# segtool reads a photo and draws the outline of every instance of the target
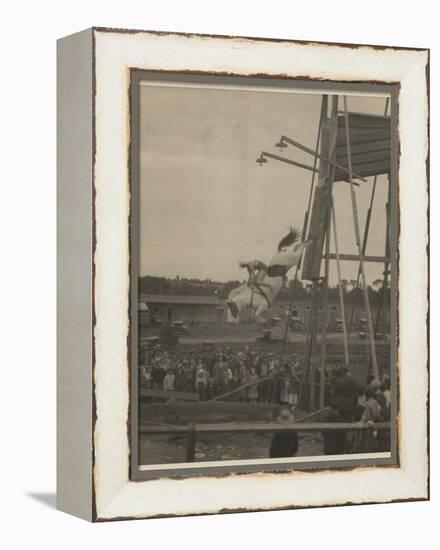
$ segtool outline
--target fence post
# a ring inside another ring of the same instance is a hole
[[[190,430],[188,436],[188,440],[186,456],[186,461],[189,462],[193,462],[194,460],[195,451],[196,445],[196,435],[195,424],[191,422],[190,426]]]

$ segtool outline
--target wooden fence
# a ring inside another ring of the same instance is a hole
[[[367,430],[371,431],[378,430],[387,430],[391,429],[391,422],[384,422],[371,424],[359,423],[346,423],[310,422],[306,423],[302,422],[290,422],[286,423],[274,422],[263,422],[259,423],[243,422],[231,422],[227,423],[206,424],[198,423],[183,425],[153,424],[140,426],[139,431],[140,435],[179,434],[188,434],[188,440],[186,456],[186,461],[193,463],[197,438],[197,434],[220,433],[229,433],[280,432],[298,431],[296,432],[316,432],[342,430],[350,431]]]

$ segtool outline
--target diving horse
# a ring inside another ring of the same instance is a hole
[[[233,317],[237,319],[242,309],[248,307],[255,311],[255,319],[260,324],[266,323],[265,314],[281,290],[288,271],[294,266],[298,264],[304,250],[311,241],[300,241],[301,233],[292,227],[288,234],[279,242],[277,251],[271,260],[268,266],[259,260],[253,260],[246,262],[240,262],[239,266],[248,270],[249,276],[248,281],[230,292],[227,303]]]

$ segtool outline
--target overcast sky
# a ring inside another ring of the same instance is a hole
[[[282,133],[315,150],[321,99],[320,95],[307,94],[141,86],[140,125],[140,255],[141,275],[174,276],[219,280],[244,279],[245,273],[238,266],[238,261],[257,258],[268,262],[282,236],[286,234],[290,225],[302,228],[311,180],[311,172],[272,160],[261,167],[254,161],[262,150],[280,153],[274,146]],[[340,252],[356,253],[349,185],[335,182],[334,192]],[[384,255],[386,176],[378,179],[374,214],[372,219],[367,254]],[[349,111],[383,114],[385,98],[348,97]],[[362,230],[364,226],[372,184],[371,177],[356,190]],[[281,154],[311,165],[314,158],[290,147]],[[342,262],[342,278],[356,278],[358,264]],[[367,274],[369,281],[382,277],[383,265],[369,264]],[[331,282],[336,283],[336,267],[332,261]]]

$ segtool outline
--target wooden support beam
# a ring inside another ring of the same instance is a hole
[[[337,131],[337,122],[338,96],[333,96],[332,101],[332,110],[330,124],[330,130],[329,149],[328,153],[329,163],[327,178],[330,188],[329,204],[327,210],[326,244],[325,245],[325,263],[322,298],[321,305],[323,314],[321,330],[321,346],[320,369],[319,406],[322,410],[324,406],[325,396],[327,358],[327,343],[328,313],[328,297],[329,291],[328,286],[329,278],[330,260],[329,256],[330,252],[331,228],[332,218],[331,219],[332,197],[332,188],[336,167],[335,162],[335,154]]]
[[[361,175],[362,177],[366,177],[384,174],[388,174],[390,171],[390,161],[391,160],[387,159],[375,161],[362,163],[352,166],[356,169],[356,173]],[[347,181],[347,177],[346,173],[338,169],[337,168],[335,175],[334,181]]]
[[[344,340],[344,352],[345,364],[348,369],[349,366],[349,361],[348,340],[346,323],[345,316],[344,296],[344,292],[341,284],[342,278],[340,264],[340,260],[338,240],[337,232],[336,219],[334,200],[332,200],[331,210],[332,216],[332,220],[334,240],[336,252],[336,261],[337,267],[338,281],[340,304],[341,311],[342,317]]]
[[[370,141],[369,142],[359,143],[351,147],[352,156],[363,153],[385,150],[390,150],[391,144],[390,138],[387,139]],[[345,143],[337,146],[336,149],[336,153],[337,159],[341,159],[343,157],[347,157],[347,148]]]
[[[379,128],[390,129],[391,125],[391,117],[382,115],[371,115],[363,113],[359,113],[350,112],[348,115],[350,134],[355,128],[377,129]],[[344,111],[339,111],[338,126],[343,129],[345,128]]]
[[[329,291],[328,287],[330,263],[329,252],[330,248],[331,226],[331,214],[330,216],[331,205],[327,214],[328,219],[327,224],[325,250],[325,262],[323,284],[321,306],[323,314],[321,330],[321,346],[320,369],[319,400],[319,407],[324,408],[325,394],[326,369],[327,363],[327,331],[329,319],[328,318],[328,297]]]
[[[390,162],[391,155],[389,147],[383,149],[379,149],[372,151],[361,151],[351,156],[353,166],[358,165],[362,165],[372,163],[377,163],[381,161],[386,161]],[[346,155],[342,155],[337,158],[339,165],[346,167],[348,162]],[[352,175],[356,178],[355,174]],[[344,171],[347,173],[347,170]]]
[[[364,232],[362,246],[362,252],[365,256],[368,241],[369,231],[375,195],[377,182],[377,175],[375,175],[372,188],[369,207],[367,212],[367,216],[366,221],[364,228]],[[355,307],[354,304],[351,310],[351,315],[348,336],[350,336],[351,331],[352,327]],[[360,265],[359,265],[355,288],[357,289],[359,286],[359,282],[361,274]],[[386,98],[384,112],[384,116],[387,116],[389,104],[389,98]],[[360,145],[351,145],[350,150],[353,152],[358,152]],[[390,138],[387,141],[387,147],[390,148]],[[373,143],[382,144],[385,142],[379,141]],[[389,253],[385,253],[385,256],[389,256]],[[343,147],[347,148],[347,144]],[[362,147],[366,147],[363,144]]]
[[[179,426],[168,426],[164,425],[150,426],[140,426],[139,430],[141,434],[169,434],[188,433],[192,434],[199,433],[256,432],[284,432],[294,430],[300,432],[311,432],[327,430],[347,430],[349,431],[387,429],[391,428],[390,422],[384,422],[371,424],[355,423],[302,422],[283,423],[275,422],[256,423],[246,422],[231,422],[229,423],[205,424],[195,424]],[[193,444],[195,444],[195,438],[191,438],[191,442],[188,448],[187,457],[193,450]]]
[[[363,257],[364,262],[377,263],[389,263],[390,259],[384,256],[377,256],[369,255]],[[355,261],[359,262],[359,254],[343,254],[339,253],[339,260],[350,261]],[[336,260],[338,256],[334,253],[330,253],[328,257],[332,260]]]
[[[315,190],[309,227],[308,238],[312,243],[306,248],[303,263],[302,278],[308,280],[315,280],[320,277],[321,261],[327,225],[327,215],[331,203],[332,185],[332,178],[330,178],[330,165],[325,161],[321,159],[319,167],[319,174],[318,185]],[[328,154],[330,143],[330,123],[327,121],[322,124],[320,148],[322,155],[326,157]]]
[[[351,144],[354,145],[358,144],[369,143],[380,140],[385,140],[390,139],[390,131],[387,129],[369,130],[361,129],[357,129],[350,132],[350,136]],[[342,129],[338,132],[337,145],[338,146],[346,144],[346,136],[345,131],[346,130]]]
[[[139,394],[140,399],[153,398],[160,398],[166,400],[174,399],[188,401],[199,401],[199,397],[197,393],[177,391],[167,391],[159,389],[147,389],[141,387]]]
[[[196,433],[195,424],[191,424],[189,427],[189,433],[186,454],[186,461],[189,462],[193,462],[194,460],[196,445]]]
[[[344,95],[344,111],[345,135],[347,142],[347,154],[351,185],[350,186],[351,197],[356,244],[358,248],[360,269],[363,286],[364,299],[367,312],[368,334],[370,342],[371,355],[374,377],[378,378],[379,373],[378,368],[375,343],[369,298],[366,278],[364,264],[364,254],[362,248],[359,225],[359,221],[356,194],[352,183],[353,179],[352,177],[353,171],[351,159],[351,144],[350,137],[349,118],[347,106],[347,99]]]

